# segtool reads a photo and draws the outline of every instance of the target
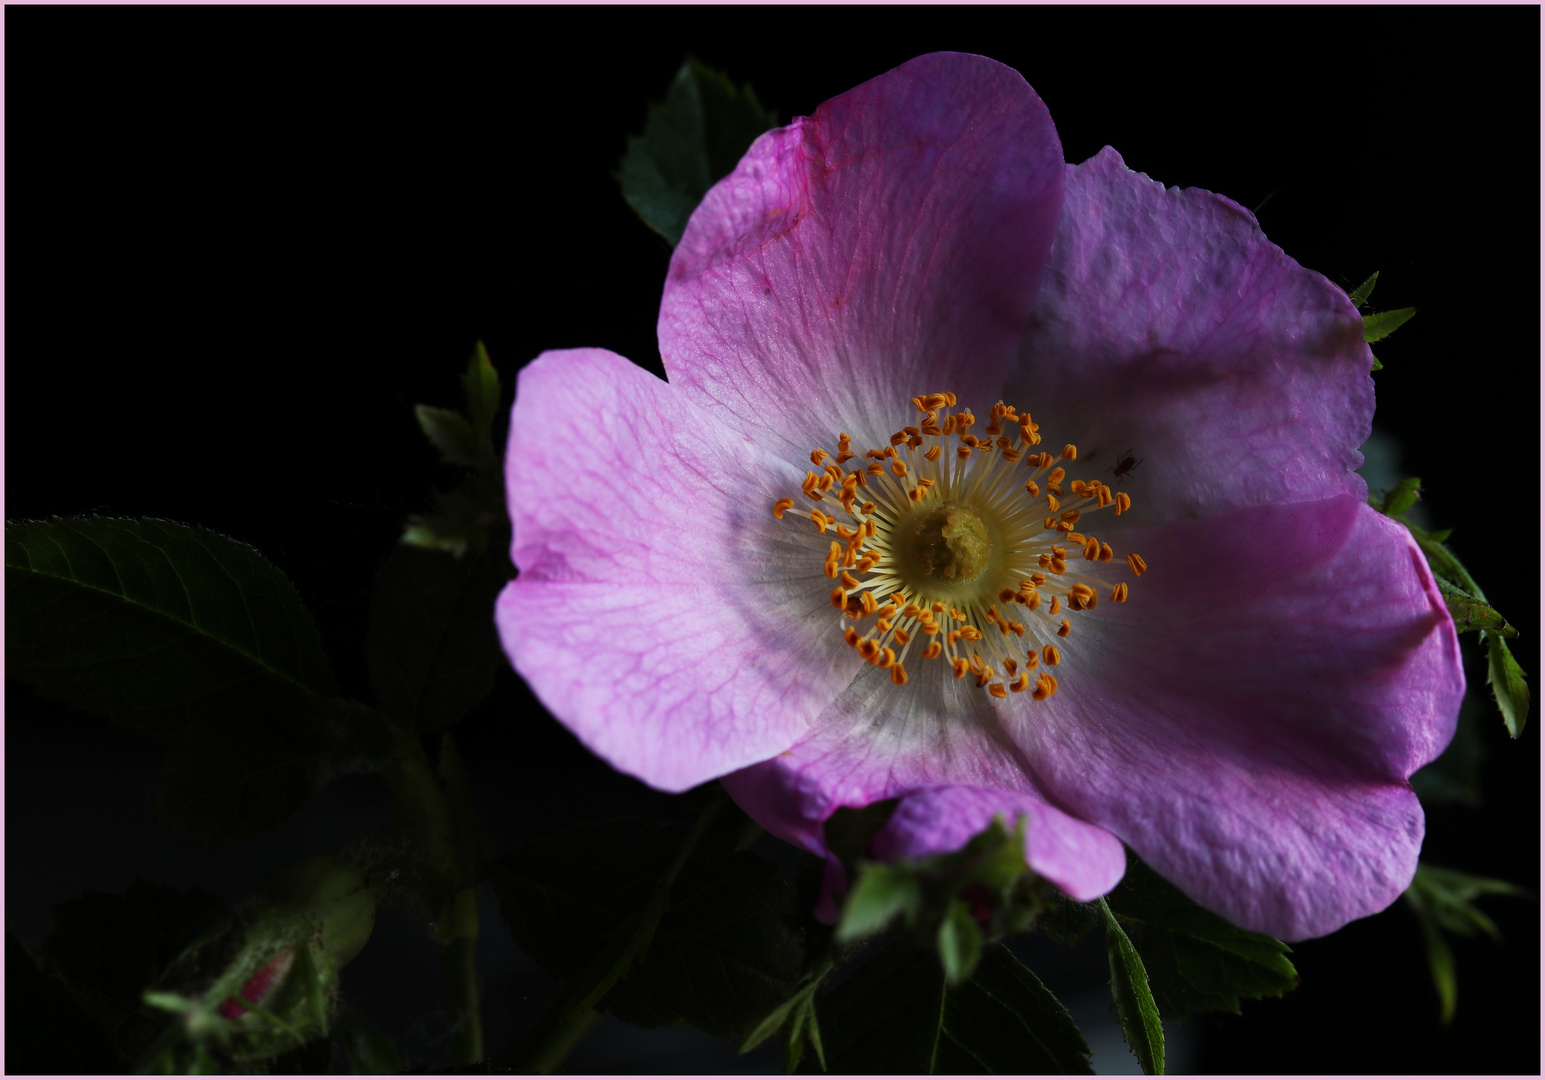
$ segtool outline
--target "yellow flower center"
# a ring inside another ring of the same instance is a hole
[[[1096,608],[1102,587],[1111,601],[1125,602],[1129,585],[1109,582],[1097,567],[1114,559],[1113,547],[1075,528],[1086,515],[1109,509],[1117,515],[1130,508],[1130,498],[1098,481],[1069,480],[1064,463],[1077,460],[1076,446],[1067,443],[1059,456],[1030,449],[1042,442],[1038,425],[1011,406],[995,404],[981,438],[971,432],[977,419],[968,409],[957,411],[955,394],[937,393],[911,399],[922,419],[891,436],[890,446],[856,453],[847,434],[839,434],[837,454],[815,448],[802,490],[814,507],[797,509],[795,498],[778,499],[772,511],[781,520],[787,512],[812,521],[820,533],[836,532],[824,561],[825,576],[838,582],[830,594],[845,640],[869,663],[888,669],[897,686],[909,681],[904,663],[914,647],[927,659],[945,659],[956,679],[972,674],[978,685],[997,698],[1028,690],[1037,701],[1058,692],[1054,669],[1072,631],[1072,615]],[[1133,552],[1124,560],[1134,578],[1148,568]],[[1082,566],[1069,570],[1069,551]]]

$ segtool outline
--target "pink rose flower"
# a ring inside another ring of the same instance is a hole
[[[1122,878],[1125,844],[1197,901],[1243,927],[1296,941],[1386,907],[1412,880],[1424,818],[1407,778],[1450,741],[1464,685],[1454,628],[1423,557],[1404,528],[1370,509],[1358,468],[1374,409],[1371,358],[1349,297],[1267,241],[1250,213],[1218,194],[1166,188],[1127,168],[1112,149],[1069,167],[1046,107],[1017,73],[984,57],[937,53],[914,60],[761,137],[696,211],[671,262],[657,328],[668,384],[604,349],[547,352],[521,371],[506,464],[517,577],[500,595],[496,616],[506,653],[552,713],[612,766],[670,792],[717,779],[770,832],[824,856],[823,823],[838,807],[901,800],[869,854],[886,859],[952,850],[999,815],[1026,819],[1028,864],[1078,900],[1098,898]]]

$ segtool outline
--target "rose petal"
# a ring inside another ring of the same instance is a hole
[[[1020,816],[1026,819],[1025,857],[1030,867],[1076,900],[1088,902],[1112,890],[1125,873],[1125,854],[1121,842],[1108,831],[1072,817],[1034,794],[958,786],[921,790],[903,797],[886,825],[873,837],[868,854],[878,860],[919,857],[958,850],[972,837],[986,829],[998,814],[1011,830]]]
[[[1451,738],[1464,685],[1454,628],[1422,556],[1405,529],[1347,495],[1319,502],[1260,507],[1128,534],[1150,566],[1124,604],[1105,603],[1080,621],[1065,647],[1060,692],[1047,703],[1008,703],[1021,716],[1010,725],[1044,792],[1074,815],[1107,828],[1197,901],[1244,927],[1292,940],[1318,936],[1388,905],[1410,883],[1423,831],[1422,811],[1406,781],[1412,771],[1436,757]]]
[[[608,351],[592,349],[545,353],[520,373],[507,460],[508,503],[514,526],[512,558],[520,574],[499,596],[496,618],[506,652],[545,705],[591,749],[617,768],[664,790],[680,791],[786,749],[852,678],[861,661],[842,641],[821,566],[831,537],[770,520],[776,495],[799,490],[801,474],[687,406],[667,384]]]
[[[1059,213],[1064,172],[1059,141],[1046,108],[1017,72],[983,57],[941,52],[919,58],[821,105],[814,115],[760,137],[734,172],[713,188],[693,216],[672,260],[659,319],[660,346],[668,377],[695,401],[754,434],[761,445],[798,458],[843,430],[874,446],[911,419],[908,401],[915,394],[952,390],[984,409],[996,400],[1028,315]]]
[[[1128,168],[1110,147],[1069,173],[1064,210],[1017,371],[1008,384],[1005,399],[1031,411],[1049,442],[1078,444],[1081,460],[1111,469],[1127,447],[1142,463],[1124,482],[1134,500],[1134,522],[1182,520],[1246,505],[1317,500],[1343,492],[1364,500],[1367,486],[1356,473],[1375,409],[1370,356],[1356,311],[1344,291],[1293,261],[1263,235],[1253,216],[1228,199],[1199,189],[1167,188]]]
[[[1072,894],[1085,898],[1101,895],[1119,880],[1125,864],[1120,844],[1105,831],[1067,816],[1040,797],[1023,769],[1017,750],[999,728],[992,700],[970,680],[953,680],[934,660],[903,688],[895,687],[882,669],[870,668],[819,718],[809,735],[783,754],[725,778],[725,787],[743,809],[769,831],[816,854],[826,854],[823,823],[840,806],[861,807],[890,797],[905,796],[891,824],[877,838],[876,857],[935,853],[956,846],[986,827],[994,813],[1004,813],[1011,823],[1021,812],[1030,816],[1026,857],[1032,866]]]

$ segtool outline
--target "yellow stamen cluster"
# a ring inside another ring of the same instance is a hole
[[[1062,663],[1058,645],[1037,643],[1037,636],[1068,638],[1073,628],[1063,612],[1092,612],[1107,579],[1083,569],[1069,570],[1070,551],[1084,564],[1111,563],[1116,557],[1111,545],[1076,527],[1092,513],[1108,509],[1118,516],[1132,507],[1130,497],[1097,481],[1069,479],[1065,463],[1077,461],[1077,447],[1068,443],[1057,456],[1039,450],[1039,425],[1002,401],[993,407],[980,437],[973,432],[978,419],[949,392],[912,398],[920,420],[890,436],[889,446],[855,453],[848,433],[839,434],[837,454],[815,448],[801,491],[813,506],[786,497],[773,504],[774,517],[794,514],[837,536],[824,555],[824,575],[837,582],[829,596],[843,623],[843,637],[867,663],[886,669],[897,686],[909,680],[904,663],[914,646],[925,659],[945,659],[955,678],[971,677],[994,698],[1027,691],[1034,700],[1045,700],[1057,692],[1057,679],[1046,670]],[[1131,552],[1124,558],[1134,578],[1148,569],[1141,557]],[[1124,581],[1109,588],[1109,601],[1125,602],[1129,586]],[[873,633],[860,629],[872,617]]]

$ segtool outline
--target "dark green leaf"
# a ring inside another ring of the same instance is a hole
[[[981,957],[982,937],[980,930],[967,904],[958,898],[950,904],[940,925],[937,936],[937,951],[949,985],[956,986],[974,971]]]
[[[1146,970],[1135,948],[1103,899],[1099,904],[1106,924],[1108,957],[1111,974],[1112,995],[1123,1035],[1146,1075],[1159,1075],[1164,1073],[1164,1038],[1159,1012],[1150,989]]]
[[[336,1029],[338,1040],[348,1060],[351,1074],[395,1075],[404,1071],[404,1064],[392,1039],[370,1023],[345,1001],[339,1012]]]
[[[1513,657],[1505,641],[1495,634],[1485,633],[1488,655],[1488,682],[1511,737],[1520,737],[1526,723],[1530,702],[1530,695],[1525,679],[1525,673]]]
[[[5,983],[6,992],[5,1071],[10,1075],[27,1074],[80,1075],[122,1072],[122,1066],[113,1046],[99,1025],[89,1017],[58,981],[42,973],[17,936],[7,933]]]
[[[1378,371],[1383,370],[1384,366],[1377,356],[1370,352],[1370,356],[1372,360],[1372,364],[1370,371]]]
[[[624,974],[598,1006],[629,1022],[649,1027],[686,1021],[716,1036],[736,1038],[790,997],[803,972],[805,956],[795,895],[778,877],[776,865],[750,852],[734,850],[728,837],[712,832],[691,852],[669,890],[669,901],[640,964]],[[609,953],[605,943],[613,934],[626,940],[687,834],[686,828],[673,824],[612,821],[579,825],[555,836],[525,844],[495,861],[494,879],[503,914],[519,946],[553,977],[570,983]]]
[[[1002,1074],[1091,1073],[1088,1047],[1069,1014],[1039,980],[1001,945],[988,945],[973,974],[955,987],[947,987],[940,967],[933,957],[899,940],[864,965],[815,1006],[823,1027],[827,1064],[835,1073],[921,1074],[998,1073]]]
[[[124,895],[93,892],[53,906],[53,928],[43,945],[50,964],[84,1007],[112,1033],[139,1012],[144,989],[170,980],[195,982],[216,972],[206,957],[184,955],[187,949],[224,924],[230,915],[224,903],[196,886],[185,892],[135,879]]]
[[[478,466],[485,463],[485,455],[471,424],[463,415],[451,410],[418,404],[415,408],[415,415],[423,432],[441,453],[445,461],[451,464],[466,466]]]
[[[498,375],[491,363],[484,345],[480,340],[476,345],[471,360],[462,380],[472,431],[481,455],[487,460],[495,457],[492,436],[493,422],[501,400],[502,388]]]
[[[733,169],[754,140],[777,122],[774,115],[762,109],[749,85],[737,91],[729,79],[692,58],[680,68],[663,102],[650,106],[643,136],[630,138],[616,177],[621,182],[624,198],[649,227],[663,236],[673,245],[679,242],[688,219],[710,187]]]
[[[1485,751],[1478,729],[1482,708],[1476,689],[1472,687],[1463,700],[1454,737],[1441,756],[1412,776],[1409,781],[1425,807],[1448,803],[1476,807],[1480,803],[1479,768]]]
[[[1349,294],[1352,303],[1357,307],[1362,306],[1370,298],[1379,275],[1376,271],[1360,285]]]
[[[1198,1011],[1239,1012],[1240,999],[1281,995],[1297,986],[1298,975],[1286,955],[1289,947],[1273,938],[1240,929],[1197,905],[1129,852],[1127,875],[1105,900],[1112,912],[1134,922],[1133,935],[1144,959],[1150,990],[1163,1017],[1179,1021]]]
[[[1412,904],[1422,929],[1431,975],[1440,1004],[1440,1022],[1445,1026],[1451,1023],[1455,1015],[1457,1006],[1457,976],[1455,959],[1451,948],[1431,914],[1419,904]]]
[[[1407,524],[1424,553],[1434,574],[1453,583],[1478,600],[1485,602],[1486,596],[1464,567],[1445,544],[1435,538],[1436,534],[1429,534]]]
[[[1073,946],[1103,921],[1097,905],[1081,903],[1073,900],[1047,884],[1043,887],[1042,907],[1035,924],[1035,928],[1053,940],[1068,946]]]
[[[864,938],[885,928],[895,918],[900,917],[912,922],[916,920],[922,901],[922,895],[915,872],[908,866],[893,864],[860,864],[859,876],[844,904],[836,932],[838,942],[848,942]]]
[[[492,617],[496,596],[513,575],[504,544],[496,540],[480,552],[470,551],[458,558],[444,552],[399,545],[385,565],[373,596],[367,633],[367,662],[371,687],[386,714],[398,725],[412,732],[426,732],[450,726],[473,709],[488,695],[505,664]]]
[[[312,620],[288,580],[250,547],[206,530],[163,520],[95,519],[13,523],[7,526],[7,672],[35,685],[41,694],[108,717],[152,735],[171,736],[192,725],[220,721],[234,711],[246,716],[305,708],[308,699],[333,695],[336,687]]]
[[[1363,333],[1365,342],[1376,342],[1388,336],[1416,314],[1416,308],[1403,308],[1371,315],[1363,316]]]

